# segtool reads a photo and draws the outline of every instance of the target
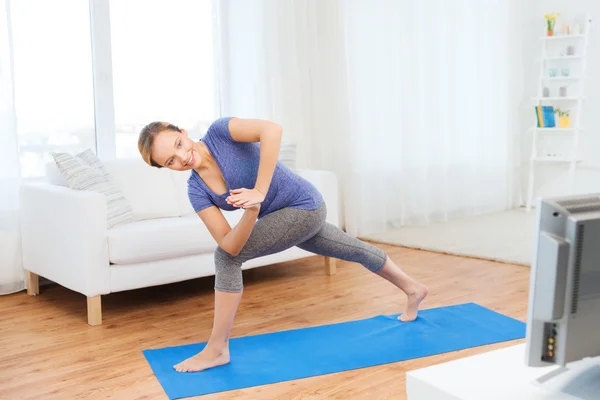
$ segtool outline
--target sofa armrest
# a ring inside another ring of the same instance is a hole
[[[102,194],[86,191],[73,190],[67,187],[45,183],[26,183],[21,186],[20,195],[20,211],[23,264],[25,269],[87,296],[93,296],[110,293],[110,268],[108,254],[106,197]]]
[[[339,193],[338,183],[336,175],[330,171],[305,169],[296,171],[296,173],[313,184],[322,195],[327,206],[327,222],[339,227],[340,216]]]

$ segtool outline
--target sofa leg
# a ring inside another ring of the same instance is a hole
[[[30,271],[26,270],[26,275],[27,291],[28,295],[35,296],[39,294],[39,277],[37,274],[33,273]]]
[[[93,297],[87,296],[87,306],[88,324],[92,326],[101,325],[102,323],[101,294]]]
[[[330,276],[336,274],[336,260],[333,258],[329,257],[325,257],[325,271],[326,275]]]

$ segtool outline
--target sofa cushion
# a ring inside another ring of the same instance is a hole
[[[293,171],[297,171],[297,143],[294,141],[281,141],[278,159],[286,166]]]
[[[51,184],[60,186],[69,187],[69,185],[66,179],[62,174],[58,168],[56,162],[52,161],[46,163],[46,167],[45,170],[47,182]]]
[[[130,264],[214,252],[217,244],[198,216],[193,217],[180,217],[162,218],[138,221],[117,226],[107,231],[109,254],[109,261],[114,264]]]
[[[197,217],[192,205],[189,199],[188,194],[188,186],[187,182],[190,176],[191,172],[189,171],[172,171],[172,173],[175,189],[175,195],[177,199],[179,205],[180,211],[180,216],[188,215],[192,214]]]
[[[111,175],[120,186],[125,196],[129,201],[133,210],[133,220],[137,221],[155,218],[177,217],[181,215],[180,208],[176,195],[175,185],[172,176],[171,171],[165,168],[160,169],[147,165],[140,157],[130,159],[123,159],[107,160],[103,163]]]
[[[73,156],[68,153],[62,153],[52,152],[51,154],[61,174],[65,179],[71,189],[96,192],[105,195],[107,207],[107,227],[111,228],[118,224],[126,223],[132,221],[132,209],[129,202],[96,155],[89,149]]]

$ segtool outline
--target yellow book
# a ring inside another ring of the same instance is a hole
[[[545,127],[544,120],[544,118],[542,106],[536,106],[535,109],[536,109],[537,125],[542,128]]]

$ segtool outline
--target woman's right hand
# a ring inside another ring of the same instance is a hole
[[[254,188],[254,189],[241,188],[237,189],[230,190],[230,196],[226,197],[226,202],[234,207],[247,208],[243,206],[246,206],[254,205],[262,203],[265,199],[265,195],[261,193],[258,189]]]

